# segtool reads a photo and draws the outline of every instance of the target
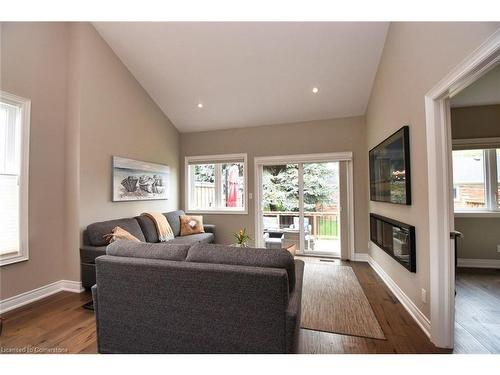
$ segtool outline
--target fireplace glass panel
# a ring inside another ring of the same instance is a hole
[[[413,226],[403,223],[375,214],[370,214],[370,239],[374,243],[411,272],[416,272],[415,239],[415,229]]]

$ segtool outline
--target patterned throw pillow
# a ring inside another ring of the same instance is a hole
[[[103,236],[103,237],[110,242],[107,243],[111,243],[118,240],[127,240],[140,242],[140,240],[127,231],[118,226],[112,230],[110,234],[107,234]]]
[[[180,236],[184,236],[201,233],[204,233],[203,220],[203,216],[196,216],[184,215],[180,217],[180,223],[181,225]]]

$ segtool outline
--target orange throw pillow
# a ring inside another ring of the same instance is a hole
[[[107,234],[103,236],[106,239],[111,243],[118,240],[128,240],[140,242],[140,240],[127,231],[118,226],[112,230],[110,234]]]
[[[184,215],[180,217],[180,223],[181,225],[180,236],[184,236],[201,233],[204,233],[203,220],[203,216],[194,216]]]

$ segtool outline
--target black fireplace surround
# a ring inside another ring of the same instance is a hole
[[[411,272],[416,272],[416,262],[415,227],[398,221],[381,216],[376,214],[370,213],[370,240],[374,243]]]

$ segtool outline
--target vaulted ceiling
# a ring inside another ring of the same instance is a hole
[[[264,23],[258,22],[218,23],[134,22],[130,23],[96,22],[96,29],[158,105],[181,132],[188,132],[304,121],[363,115],[366,109],[387,33],[388,23],[351,22],[299,23]],[[311,92],[316,86],[318,93]]]

